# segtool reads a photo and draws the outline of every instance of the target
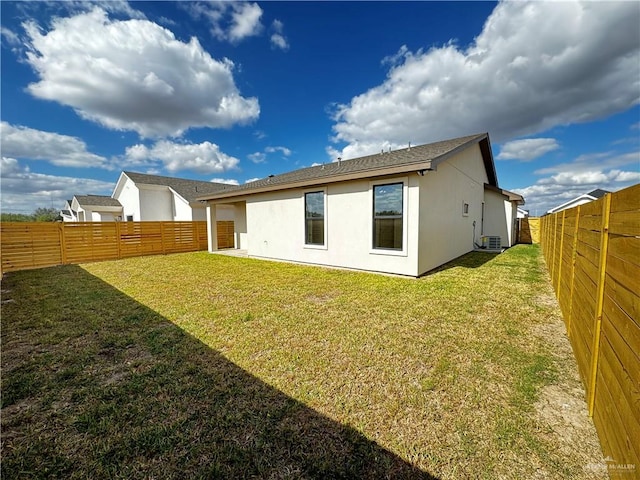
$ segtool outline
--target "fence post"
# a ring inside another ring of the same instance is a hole
[[[116,222],[116,238],[117,254],[117,258],[120,259],[122,258],[121,253],[121,222],[117,221]]]
[[[562,261],[564,238],[565,218],[566,214],[566,210],[562,210],[562,221],[560,231],[560,240],[558,258],[558,265],[557,284],[556,288],[557,296],[558,303],[560,303],[560,299],[561,295],[560,287],[562,272]]]
[[[553,240],[553,245],[550,258],[551,264],[551,271],[552,287],[553,285],[553,280],[555,276],[555,260],[556,244],[557,234],[556,236],[557,228],[557,223],[558,215],[556,212],[553,216],[554,220],[552,230],[550,227],[550,232],[552,232]]]
[[[571,334],[571,325],[573,313],[573,295],[574,291],[575,271],[575,267],[577,256],[577,247],[579,227],[580,215],[580,211],[581,209],[580,206],[577,207],[574,232],[574,236],[572,248],[571,269],[570,288],[569,309],[567,321],[567,334],[570,338]]]
[[[592,356],[588,395],[589,399],[588,405],[589,415],[593,418],[594,408],[598,361],[599,361],[601,329],[603,307],[605,276],[606,278],[606,268],[607,254],[609,239],[609,220],[611,201],[611,194],[606,194],[604,198],[603,207],[602,230],[601,236],[599,266],[596,302],[595,323],[594,334],[592,346]]]
[[[164,222],[160,220],[161,245],[162,249],[162,253],[163,255],[166,254],[165,241],[165,235]],[[174,230],[174,236],[175,234],[175,228]]]
[[[63,222],[61,222],[58,226],[59,235],[60,243],[61,262],[64,266],[67,262],[66,255],[66,246],[64,229],[65,227]]]

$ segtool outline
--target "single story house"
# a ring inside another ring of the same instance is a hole
[[[555,207],[550,209],[545,213],[552,214],[564,210],[576,207],[583,204],[596,200],[603,197],[605,195],[611,192],[601,189],[596,189],[588,193],[583,194],[575,198]]]
[[[529,211],[518,207],[517,212],[517,219],[529,217]]]
[[[196,200],[199,196],[220,191],[226,185],[211,182],[185,179],[123,171],[120,176],[113,191],[112,197],[123,205],[123,221],[204,221],[206,217],[206,206]],[[221,221],[224,216],[224,209],[220,213]]]
[[[95,222],[114,221],[121,220],[122,216],[122,205],[115,199],[108,196],[96,195],[75,195],[71,201],[70,210],[76,214],[76,221],[81,222]]]
[[[484,133],[459,138],[301,169],[238,186],[226,186],[219,191],[200,196],[200,200],[206,202],[210,252],[218,250],[217,222],[221,211],[226,216],[231,208],[234,215],[235,248],[247,250],[248,256],[398,274],[417,277],[482,245],[485,238],[490,238],[500,246],[508,247],[514,244],[517,206],[525,203],[521,196],[499,188],[488,134]]]

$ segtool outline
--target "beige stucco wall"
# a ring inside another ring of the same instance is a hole
[[[332,184],[317,188],[289,190],[253,195],[246,199],[247,246],[249,255],[260,257],[408,275],[417,276],[417,231],[409,227],[405,232],[406,247],[403,252],[373,251],[372,246],[372,183],[369,179]],[[304,192],[324,190],[326,194],[326,225],[324,246],[307,246],[304,242]],[[393,177],[385,179],[383,183],[405,182],[405,219],[409,226],[416,223],[418,210],[417,175]]]
[[[437,166],[436,172],[426,172],[424,177],[420,177],[421,192],[420,199],[419,274],[425,273],[474,249],[474,240],[478,243],[480,236],[484,183],[488,182],[479,146],[475,145]],[[463,214],[463,203],[468,203],[469,207],[468,215]]]

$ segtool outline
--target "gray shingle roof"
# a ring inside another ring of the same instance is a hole
[[[93,195],[75,195],[75,197],[81,206],[101,206],[118,207],[122,207],[121,203],[117,200],[109,196]]]
[[[601,198],[608,193],[612,193],[608,191],[601,189],[596,189],[592,191],[587,194],[597,199]]]
[[[178,178],[138,173],[134,172],[124,171],[124,174],[137,184],[157,185],[168,186],[189,202],[195,202],[199,196],[215,193],[227,187],[227,185],[219,183]]]
[[[330,183],[341,181],[429,169],[475,143],[479,143],[490,184],[497,186],[495,170],[488,135],[484,133],[417,146],[413,146],[392,151],[305,168],[265,178],[239,186],[224,186],[221,191],[199,196],[200,200],[218,199],[254,193]]]

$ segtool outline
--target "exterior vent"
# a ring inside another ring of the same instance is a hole
[[[482,236],[483,246],[485,248],[494,250],[501,249],[501,237],[499,236],[484,236],[483,238]]]

